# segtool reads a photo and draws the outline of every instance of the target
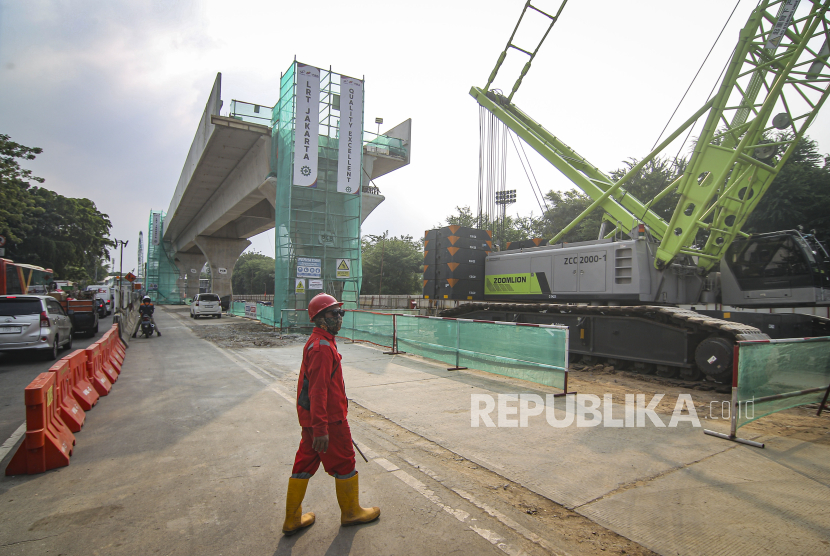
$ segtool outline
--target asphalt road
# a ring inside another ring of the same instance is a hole
[[[163,336],[131,341],[120,377],[110,393],[88,413],[69,466],[36,475],[0,477],[0,492],[4,516],[0,534],[0,556],[56,554],[266,555],[456,555],[551,554],[551,550],[531,540],[534,535],[511,520],[531,517],[521,508],[509,521],[486,497],[488,492],[509,492],[500,478],[479,493],[448,465],[458,465],[449,452],[437,458],[410,449],[424,440],[403,430],[380,430],[362,419],[358,407],[350,418],[355,436],[370,461],[358,460],[361,504],[381,506],[381,520],[361,527],[341,528],[333,479],[320,470],[310,482],[303,509],[317,513],[315,526],[289,538],[281,534],[286,488],[300,434],[293,389],[280,386],[281,377],[294,385],[296,369],[262,368],[233,350],[218,348],[194,335],[194,327],[231,325],[243,319],[191,320],[184,311],[162,310],[155,313]],[[28,360],[3,364],[7,382],[18,391],[27,379],[45,368],[47,364]],[[5,406],[4,430],[18,426],[21,416]],[[457,476],[461,496],[445,485]],[[430,460],[426,469],[413,461]],[[5,467],[11,454],[0,461]]]
[[[41,373],[45,372],[53,365],[55,361],[46,361],[42,353],[33,351],[20,351],[6,352],[0,351],[0,440],[0,444],[10,437],[25,420],[25,409],[23,395],[25,387]],[[73,350],[85,348],[97,341],[112,325],[113,317],[110,315],[99,320],[99,332],[91,337],[85,334],[73,337]],[[63,350],[58,353],[59,358],[68,355],[71,351]]]

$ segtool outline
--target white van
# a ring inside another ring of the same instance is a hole
[[[106,302],[106,311],[108,315],[112,313],[114,308],[114,288],[110,287],[105,284],[88,285],[85,291],[91,291],[96,292],[95,297],[100,297]]]

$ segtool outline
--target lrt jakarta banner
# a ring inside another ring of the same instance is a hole
[[[363,108],[363,81],[341,75],[340,88],[340,120],[338,166],[337,191],[343,193],[359,193],[361,180]]]
[[[294,156],[294,173],[293,184],[299,186],[307,186],[316,187],[318,172],[319,111],[320,87],[320,69],[297,63],[297,87],[295,101],[295,133]]]

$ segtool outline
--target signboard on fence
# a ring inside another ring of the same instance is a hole
[[[336,267],[336,278],[350,278],[350,273],[351,259],[336,259],[337,262]]]
[[[305,294],[306,292],[306,280],[303,278],[297,278],[295,282],[295,294]]]
[[[308,289],[311,290],[322,290],[323,288],[323,280],[310,279],[308,282]]]
[[[297,258],[297,267],[296,278],[321,278],[322,274],[321,269],[321,259],[301,257]]]

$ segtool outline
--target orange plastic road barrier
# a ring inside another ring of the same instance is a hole
[[[124,358],[126,354],[126,350],[125,345],[118,334],[118,325],[114,324],[111,328],[109,332],[114,338],[114,347],[117,355],[120,359],[122,363]]]
[[[125,349],[116,331],[112,331],[111,336],[113,340],[113,351],[114,355],[118,358],[120,364],[123,364],[126,354]]]
[[[115,369],[110,360],[110,351],[108,342],[102,340],[97,343],[101,352],[100,359],[101,357],[101,370],[110,382],[112,385],[118,380],[118,373]]]
[[[73,395],[74,379],[74,375],[70,367],[68,358],[63,358],[50,368],[49,372],[56,374],[56,396],[58,403],[58,408],[60,417],[71,432],[75,433],[80,431],[85,421],[85,412],[78,403]]]
[[[11,460],[5,471],[5,475],[33,474],[68,465],[75,437],[68,431],[58,415],[57,409],[58,403],[55,392],[57,374],[50,372],[41,374],[26,387],[24,394],[26,409],[26,429],[25,439]]]
[[[112,384],[102,370],[102,352],[100,344],[96,343],[85,349],[87,360],[87,376],[100,397],[108,395],[112,387]]]
[[[84,411],[89,411],[99,401],[99,394],[93,386],[89,378],[87,371],[87,356],[85,350],[77,350],[70,355],[64,358],[69,364],[70,370],[73,375],[73,382],[72,393],[75,399]]]
[[[111,330],[102,337],[101,343],[105,348],[105,355],[107,359],[117,375],[120,375],[123,359],[120,359],[117,355],[116,345],[118,342],[117,335]]]

